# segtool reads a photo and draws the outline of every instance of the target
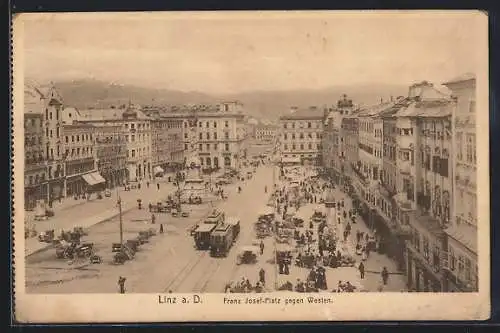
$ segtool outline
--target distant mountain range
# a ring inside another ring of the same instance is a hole
[[[80,80],[55,82],[55,86],[60,92],[64,100],[65,105],[82,109],[92,107],[97,108],[115,106],[126,104],[130,101],[135,104],[146,105],[166,104],[170,105],[183,104],[206,104],[215,103],[225,100],[238,100],[242,102],[248,115],[260,119],[276,120],[282,114],[288,112],[291,106],[305,107],[312,106],[334,105],[344,92],[356,104],[368,105],[379,103],[382,97],[385,100],[402,95],[407,96],[408,87],[401,85],[375,84],[366,84],[346,86],[339,86],[318,90],[305,89],[301,90],[277,91],[253,91],[229,95],[215,96],[198,92],[187,92],[163,89],[155,89],[126,85],[112,84],[96,80],[84,79]]]

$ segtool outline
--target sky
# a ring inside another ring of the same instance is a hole
[[[215,94],[262,90],[324,89],[329,87],[371,83],[396,84],[409,84],[423,80],[439,83],[468,72],[475,72],[487,53],[484,42],[488,36],[486,16],[477,12],[437,12],[339,12],[335,13],[307,12],[188,13],[52,14],[22,14],[14,24],[14,39],[18,34],[24,41],[24,76],[42,82],[91,78],[115,83],[187,91],[197,91]]]

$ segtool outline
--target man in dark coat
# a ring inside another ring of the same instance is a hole
[[[262,267],[259,272],[259,281],[263,284],[261,285],[265,285],[265,271]]]
[[[383,282],[384,285],[387,285],[389,275],[388,271],[386,267],[383,267],[383,269],[381,273],[381,275]]]
[[[120,293],[123,294],[125,293],[125,284],[126,278],[121,276],[120,276],[118,280],[118,284],[120,289]]]
[[[363,262],[360,262],[358,269],[359,269],[361,279],[364,279],[365,273],[365,268]]]

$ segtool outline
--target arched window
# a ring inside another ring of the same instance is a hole
[[[206,165],[209,167],[211,167],[211,159],[212,158],[208,157],[206,159]]]
[[[227,167],[231,166],[231,161],[229,156],[225,156],[224,159],[224,165]]]

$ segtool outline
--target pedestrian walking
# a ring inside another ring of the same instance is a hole
[[[147,183],[147,188],[149,188],[150,184],[148,180],[147,182],[146,185]]]
[[[160,185],[161,184],[157,183],[157,190],[160,190]]]
[[[265,271],[262,267],[259,272],[259,282],[263,284],[261,285],[265,285]]]
[[[120,290],[120,294],[125,294],[125,284],[126,278],[121,276],[120,276],[118,280],[119,290]]]
[[[151,220],[152,224],[155,224],[156,218],[155,214],[152,214],[151,216]]]
[[[383,267],[383,269],[381,273],[382,281],[383,281],[383,285],[387,285],[388,280],[389,276],[389,273],[386,267]]]
[[[263,255],[264,249],[264,244],[262,240],[261,239],[260,246],[260,255]]]
[[[164,233],[163,224],[160,224],[160,226],[159,233],[162,234]]]
[[[365,268],[363,262],[360,262],[358,269],[359,269],[360,274],[360,278],[363,279],[364,279],[365,275]]]

